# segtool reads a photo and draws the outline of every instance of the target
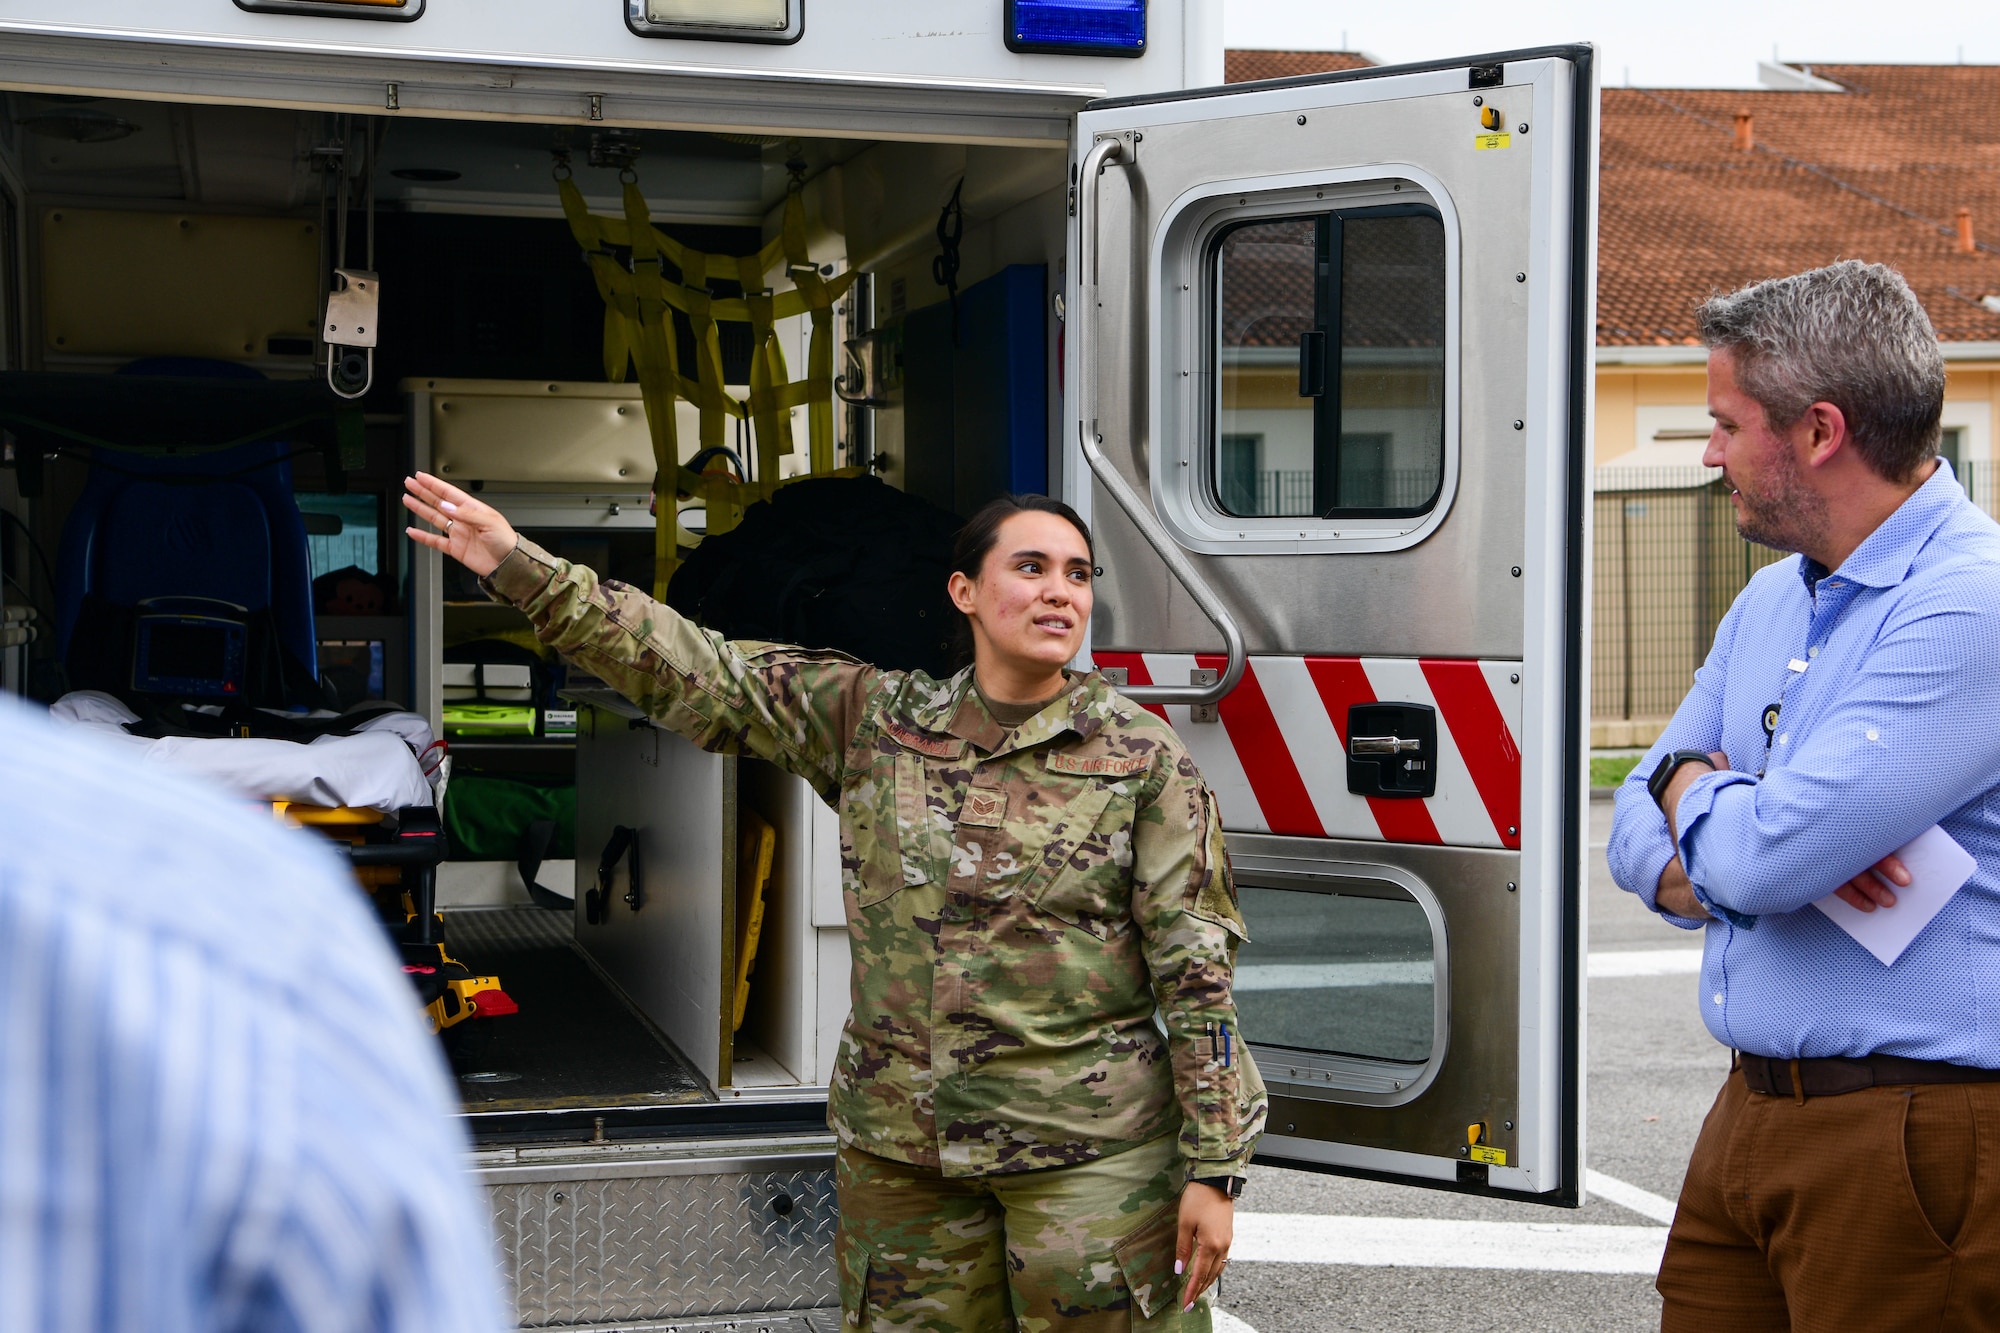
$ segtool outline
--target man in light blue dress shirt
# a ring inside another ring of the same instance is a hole
[[[468,1145],[442,1054],[419,1018],[417,999],[349,872],[305,833],[285,830],[238,798],[53,725],[0,695],[0,1330],[40,1333],[364,1333],[491,1333],[504,1323],[489,1213],[463,1164]]]
[[[1714,430],[1703,462],[1724,468],[1743,536],[1798,555],[1758,572],[1725,617],[1692,689],[1663,735],[1620,790],[1608,853],[1614,878],[1672,924],[1706,933],[1699,1001],[1709,1031],[1733,1051],[1731,1071],[1694,1149],[1659,1279],[1665,1330],[1944,1329],[2000,1327],[2000,938],[2000,527],[1973,505],[1937,450],[1944,386],[1942,354],[1920,303],[1892,269],[1849,261],[1711,299],[1701,310]],[[1893,963],[1885,964],[1811,904],[1834,893],[1864,913],[1893,912],[1911,873],[1893,853],[1936,825],[1975,858],[1973,875]]]

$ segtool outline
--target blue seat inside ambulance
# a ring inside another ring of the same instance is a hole
[[[292,491],[290,458],[296,447],[282,440],[185,453],[93,450],[88,482],[63,527],[57,573],[57,639],[71,687],[99,689],[124,697],[136,693],[214,694],[217,702],[295,708],[320,705],[308,537]],[[161,358],[127,367],[123,373],[262,378],[252,369],[221,363]],[[227,689],[189,684],[214,679],[216,650],[199,632],[205,625],[236,644]],[[163,675],[184,688],[161,689]]]

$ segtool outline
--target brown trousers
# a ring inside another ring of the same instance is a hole
[[[1664,1299],[1662,1333],[1864,1333],[1915,1330],[2000,1330],[2000,1083],[1886,1086],[1818,1099],[1751,1093],[1740,1071],[1730,1074],[1707,1117],[1691,1158],[1656,1286]]]

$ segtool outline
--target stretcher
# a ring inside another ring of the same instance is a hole
[[[252,799],[270,802],[275,817],[289,826],[314,829],[345,854],[363,891],[369,893],[385,917],[433,1033],[475,1017],[517,1012],[495,976],[475,974],[446,951],[442,918],[435,910],[435,870],[447,850],[436,806],[448,772],[426,721],[414,712],[386,712],[357,723],[352,733],[323,735],[308,741],[252,737],[140,736],[125,729],[142,721],[138,713],[109,693],[84,690],[63,695],[51,708],[51,718],[143,753],[143,759],[189,773]]]
[[[139,752],[144,760],[193,773],[229,790],[257,800],[279,800],[313,806],[363,808],[386,814],[408,807],[435,805],[434,785],[439,775],[429,725],[418,713],[388,712],[360,723],[352,734],[322,736],[308,742],[250,737],[147,737],[130,734],[125,727],[141,721],[139,714],[111,694],[86,689],[65,694],[50,709],[51,718]],[[432,753],[433,768],[428,776],[418,754]]]

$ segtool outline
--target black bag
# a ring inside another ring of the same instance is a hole
[[[706,537],[673,575],[666,603],[684,615],[732,640],[761,640],[843,652],[885,669],[920,670],[940,679],[951,674],[959,620],[946,589],[959,518],[872,476],[811,478],[781,487],[771,501],[752,504],[735,530]]]

